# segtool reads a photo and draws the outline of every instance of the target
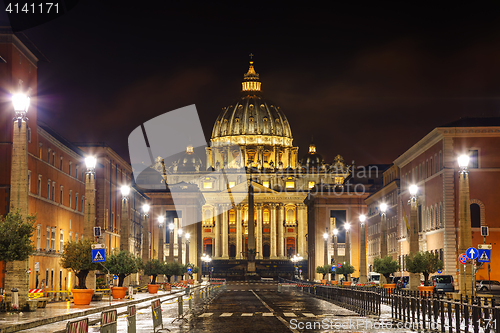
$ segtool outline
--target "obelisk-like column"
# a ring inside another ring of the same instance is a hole
[[[276,232],[276,204],[270,204],[271,212],[271,217],[270,221],[271,225],[270,236],[270,259],[277,259],[276,242],[277,233]]]
[[[257,255],[257,259],[263,259],[263,250],[262,243],[263,245],[262,238],[262,222],[263,224],[262,217],[262,204],[258,203],[256,204],[257,212],[257,249],[256,247]]]

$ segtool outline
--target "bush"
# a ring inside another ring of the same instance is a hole
[[[118,276],[118,286],[121,287],[123,286],[124,279],[131,274],[138,272],[141,266],[141,259],[136,257],[128,251],[116,251],[109,255],[108,255],[105,266],[106,266],[110,273]]]
[[[31,254],[35,251],[35,247],[31,240],[33,234],[35,229],[34,223],[36,222],[36,215],[28,215],[25,221],[18,210],[14,213],[10,212],[4,217],[0,217],[0,261],[10,262],[13,261],[23,261],[28,259]]]
[[[101,266],[97,263],[92,263],[92,243],[89,239],[85,239],[75,242],[72,241],[65,243],[63,249],[64,251],[61,255],[60,263],[62,268],[71,269],[78,278],[78,289],[86,289],[86,280],[87,276],[90,271],[99,269]]]
[[[396,272],[400,269],[400,266],[396,260],[393,260],[391,256],[387,256],[382,259],[383,258],[375,258],[373,263],[374,267],[374,271],[381,274],[382,275],[386,278],[387,283],[389,283],[390,279],[390,275]]]
[[[428,278],[430,274],[435,272],[438,270],[443,269],[443,262],[439,258],[438,254],[433,254],[429,252],[418,252],[412,256],[406,257],[406,270],[411,273],[420,273],[424,275],[424,285],[428,287],[429,283]]]
[[[325,280],[326,278],[326,274],[330,273],[331,271],[331,265],[325,265],[323,266],[318,266],[316,269],[316,273],[318,273],[323,275],[322,279]]]
[[[348,275],[353,273],[355,270],[353,266],[348,263],[342,263],[340,268],[337,268],[336,273],[340,275],[344,275],[344,276],[347,282],[348,276]]]
[[[184,267],[183,265],[177,262],[170,262],[172,263],[167,263],[165,266],[164,274],[167,276],[169,282],[172,276],[180,276],[184,274],[184,270],[183,272]]]
[[[142,267],[145,275],[153,277],[152,278],[151,284],[156,284],[156,279],[158,275],[163,274],[164,274],[165,269],[165,265],[162,263],[157,259],[153,259],[143,263]]]

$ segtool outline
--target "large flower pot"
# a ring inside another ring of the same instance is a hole
[[[114,299],[124,299],[126,295],[127,289],[129,288],[125,287],[112,287],[112,295]]]
[[[337,285],[338,283],[338,281],[334,280],[332,280],[331,283],[331,285]]]
[[[326,279],[322,279],[321,282],[323,285],[326,285],[327,281]]]
[[[188,283],[192,285],[194,284],[194,279],[188,279]]]
[[[167,291],[171,291],[172,287],[172,285],[168,283],[166,284],[165,285],[164,290]]]
[[[148,287],[148,292],[152,294],[154,294],[158,292],[159,286],[160,285],[154,284],[149,284],[147,285]]]
[[[425,294],[431,297],[434,289],[434,286],[418,286],[418,290],[421,295],[425,296]]]
[[[351,286],[351,281],[343,281],[342,285],[345,286]]]
[[[73,295],[73,301],[75,305],[89,305],[91,301],[93,293],[94,293],[94,289],[72,289],[71,291]]]
[[[188,283],[188,281],[186,280],[182,280],[182,284],[185,285],[189,284]]]
[[[388,293],[393,293],[395,289],[396,285],[397,284],[392,283],[390,284],[383,284],[384,290]]]

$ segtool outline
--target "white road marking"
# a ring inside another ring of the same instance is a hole
[[[286,317],[295,317],[297,316],[293,313],[284,313],[282,314]]]
[[[228,317],[232,316],[233,313],[223,313],[219,316],[222,317]]]
[[[294,333],[299,333],[299,331],[294,329],[290,328],[290,323],[284,319],[280,316],[276,316],[276,318],[280,320],[288,329]],[[252,290],[250,290],[261,302],[270,312],[274,312],[274,310],[265,302]]]
[[[302,313],[304,316],[309,317],[316,317],[314,314],[310,313]]]
[[[241,314],[242,318],[244,315],[245,317],[248,316],[253,316],[253,313],[243,313]]]
[[[213,315],[213,313],[204,313],[200,315],[198,316],[200,317],[209,317]]]

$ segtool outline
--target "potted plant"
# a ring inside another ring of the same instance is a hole
[[[15,212],[10,212],[4,217],[0,216],[0,262],[4,260],[6,267],[8,273],[14,270],[13,266],[16,265],[21,264],[28,269],[28,257],[35,251],[35,247],[31,239],[35,229],[34,224],[36,221],[36,215],[29,215],[24,219],[18,210]],[[36,302],[29,301],[25,304],[19,304],[20,308],[14,310],[30,310]],[[11,310],[10,296],[2,300],[6,309]],[[0,301],[3,299],[2,295],[0,295]],[[25,300],[27,297],[27,290],[26,295]]]
[[[165,265],[157,259],[153,259],[144,263],[143,266],[144,274],[148,276],[151,276],[152,278],[151,284],[148,284],[148,292],[153,294],[158,292],[159,285],[156,284],[156,279],[158,275],[163,274],[164,274],[165,269]]]
[[[171,277],[177,275],[182,275],[181,271],[182,271],[183,266],[176,262],[171,262],[173,263],[167,263],[165,266],[164,273],[167,278],[167,281],[170,282]],[[170,283],[167,283],[166,288],[167,291],[171,291],[171,287],[172,287]]]
[[[322,278],[321,282],[322,284],[326,284],[327,280],[326,279],[326,275],[331,272],[331,265],[326,265],[322,266],[318,266],[316,269],[316,273],[322,274]]]
[[[396,286],[394,283],[389,283],[390,279],[390,275],[396,272],[400,269],[400,266],[396,260],[393,260],[391,256],[387,256],[383,258],[375,258],[373,263],[374,267],[374,271],[384,276],[386,284],[383,284],[384,289],[388,290],[389,292],[394,290]]]
[[[115,251],[107,257],[106,266],[110,273],[118,276],[118,286],[112,287],[112,294],[113,298],[118,299],[122,299],[126,297],[127,287],[123,287],[124,279],[131,274],[136,273],[139,271],[141,265],[140,263],[140,259],[136,257],[131,253],[127,251]]]
[[[343,281],[343,285],[345,286],[349,286],[351,285],[351,281],[348,280],[349,273],[350,274],[352,274],[355,270],[353,266],[348,263],[343,263],[342,262],[341,267],[337,268],[337,269],[336,273],[340,275],[344,275],[346,281]]]
[[[419,273],[423,274],[424,278],[424,285],[417,288],[421,292],[427,292],[432,293],[434,288],[429,282],[429,275],[443,268],[443,262],[439,258],[438,254],[434,254],[427,252],[418,252],[415,254],[406,258],[406,270],[411,273]]]
[[[75,274],[78,279],[78,288],[72,289],[73,299],[75,305],[89,305],[95,290],[86,288],[86,278],[90,271],[99,269],[99,265],[92,262],[92,242],[88,239],[74,241],[76,242],[71,241],[64,244],[63,250],[60,261],[62,268],[71,269]]]

